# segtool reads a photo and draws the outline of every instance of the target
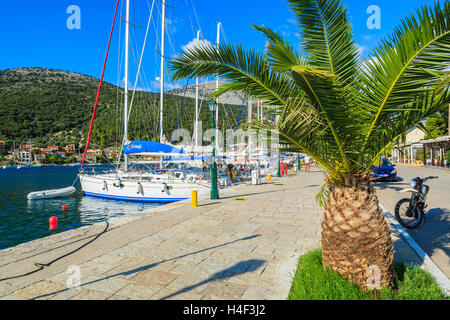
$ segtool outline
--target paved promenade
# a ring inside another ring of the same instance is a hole
[[[426,202],[428,206],[425,211],[425,221],[417,229],[407,230],[411,236],[423,249],[446,275],[450,278],[450,188],[450,170],[430,168],[416,166],[396,165],[399,177],[397,182],[384,182],[376,183],[377,192],[380,199],[387,209],[394,215],[396,203],[403,198],[409,198],[411,194],[399,194],[398,191],[410,187],[411,179],[417,177],[437,176],[440,178],[427,181],[426,184],[431,188]]]
[[[320,224],[322,211],[315,202],[315,197],[323,182],[323,174],[317,172],[292,174],[286,177],[273,179],[272,183],[255,186],[251,185],[238,185],[221,192],[221,199],[215,201],[200,199],[200,206],[192,209],[189,201],[167,205],[148,212],[119,219],[112,219],[109,230],[87,246],[40,271],[23,277],[0,282],[0,299],[231,299],[286,299],[299,256],[320,246]],[[0,251],[0,278],[24,274],[36,269],[35,263],[47,263],[83,245],[104,229],[105,223],[66,232],[8,249]],[[407,244],[394,234],[397,259],[420,262],[418,258]],[[79,287],[69,289],[68,285],[76,283],[77,273],[82,277]]]

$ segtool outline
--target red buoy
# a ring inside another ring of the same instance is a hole
[[[57,217],[53,216],[49,218],[49,230],[52,230],[57,228]]]
[[[61,209],[62,207],[62,210],[66,210],[69,208],[65,205],[62,205]]]

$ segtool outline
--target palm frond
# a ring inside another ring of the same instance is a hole
[[[386,118],[373,132],[373,137],[367,147],[369,157],[371,160],[370,166],[366,168],[368,170],[377,157],[394,142],[405,135],[406,132],[416,126],[423,127],[420,122],[424,119],[433,115],[440,111],[444,106],[447,107],[450,103],[450,88],[443,89],[437,85],[433,91],[425,91],[419,94],[415,95],[415,101],[411,103],[411,107],[412,111],[399,112],[396,114],[390,114],[390,118]]]
[[[269,104],[278,105],[285,105],[287,99],[291,96],[299,94],[289,78],[286,76],[272,71],[263,54],[259,54],[252,50],[246,51],[239,45],[235,47],[228,45],[222,45],[217,49],[211,44],[203,44],[197,47],[189,49],[169,63],[169,69],[173,72],[172,79],[178,80],[190,77],[205,77],[217,74],[229,82],[229,83],[218,92],[221,94],[231,90],[236,90],[265,101]]]
[[[341,180],[340,172],[333,166],[340,161],[339,151],[330,133],[329,127],[321,114],[305,100],[301,99],[291,99],[281,114],[276,125],[274,125],[266,121],[253,121],[251,127],[256,129],[271,130],[276,130],[279,134],[279,139],[280,143],[286,145],[289,150],[299,152],[306,152],[326,170],[334,180]]]
[[[343,162],[344,166],[347,170],[351,171],[351,163],[347,151],[352,149],[347,147],[352,144],[353,148],[357,143],[354,138],[355,134],[359,127],[361,117],[354,119],[352,113],[353,109],[351,108],[353,95],[352,91],[346,92],[339,83],[338,77],[329,72],[307,66],[294,66],[292,69],[293,78],[298,86],[302,89],[311,105],[316,107],[318,112],[320,112],[326,122],[329,133],[327,142],[336,145],[339,156],[335,158]]]
[[[442,76],[448,73],[450,62],[450,2],[448,0],[442,9],[437,3],[433,8],[425,6],[417,13],[417,17],[412,15],[402,21],[402,27],[396,29],[394,35],[376,48],[370,62],[366,63],[367,70],[361,74],[359,88],[361,106],[372,115],[372,119],[367,127],[364,144],[361,150],[361,154],[365,153],[371,140],[375,139],[373,135],[379,125],[394,115],[406,106],[413,103],[421,92],[434,90],[435,85],[442,81]]]
[[[297,19],[302,40],[301,45],[301,51],[306,53],[311,65],[315,67],[337,75],[340,81],[346,85],[352,82],[358,70],[358,49],[353,39],[352,27],[348,15],[346,7],[341,0],[288,0],[290,7]]]
[[[262,32],[266,36],[268,40],[266,48],[268,58],[271,68],[279,72],[286,72],[291,70],[292,66],[301,65],[305,65],[309,62],[305,58],[301,57],[291,44],[285,40],[281,34],[276,32],[269,28],[262,26],[258,26],[254,25],[253,27],[257,30]]]
[[[231,90],[240,91],[274,106],[270,112],[278,116],[278,121],[255,121],[251,124],[254,129],[277,130],[283,149],[306,152],[328,172],[330,181],[343,179],[344,174],[366,174],[374,160],[410,129],[450,104],[450,74],[450,0],[445,0],[443,7],[438,2],[432,7],[425,6],[415,14],[405,18],[392,36],[381,42],[362,68],[358,59],[358,50],[353,38],[351,25],[343,0],[287,0],[298,21],[301,39],[301,56],[282,35],[265,26],[253,26],[267,37],[266,52],[243,50],[241,46],[222,45],[218,48],[204,44],[184,52],[169,64],[175,80],[194,77],[205,77],[217,74],[227,82],[211,95],[216,98]]]

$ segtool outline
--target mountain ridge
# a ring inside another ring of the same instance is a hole
[[[240,92],[235,91],[231,91],[224,94],[218,99],[220,103],[235,105],[242,105],[244,99],[244,95]],[[216,87],[216,81],[207,81],[199,84],[199,98],[204,97],[202,98],[206,99],[215,91]],[[182,87],[170,90],[171,94],[172,93],[183,97],[186,91],[186,97],[195,98],[196,94],[196,84],[192,85],[188,85],[186,89],[186,87]],[[219,81],[219,87],[226,82]]]
[[[44,146],[52,144],[61,145],[76,143],[83,145],[90,121],[99,81],[97,78],[79,73],[69,71],[34,67],[0,70],[0,140],[19,143],[31,142],[39,146]],[[101,146],[110,146],[120,143],[123,130],[123,88],[107,82],[103,82],[92,138],[94,144]],[[129,124],[129,139],[159,140],[159,93],[137,91]],[[165,134],[168,138],[174,129],[182,127],[192,132],[195,112],[195,100],[187,94],[185,100],[176,89],[175,92],[167,91],[164,95],[164,126]],[[218,122],[234,129],[242,102],[237,105],[224,105]],[[204,100],[200,102],[202,106],[200,117],[204,127],[210,126],[210,114]]]

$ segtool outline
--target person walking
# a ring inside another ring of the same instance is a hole
[[[306,155],[304,159],[305,163],[305,172],[310,172],[311,160],[310,156],[308,155]]]

